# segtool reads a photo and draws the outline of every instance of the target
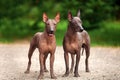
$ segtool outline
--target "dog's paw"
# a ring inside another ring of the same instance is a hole
[[[70,73],[73,73],[73,70],[71,68]]]
[[[69,73],[65,73],[62,77],[66,77],[69,76]]]
[[[37,80],[43,80],[43,76],[42,78],[38,78]]]
[[[46,68],[44,71],[45,72],[49,72]]]
[[[90,72],[89,68],[88,70],[87,68],[86,72]]]
[[[55,76],[51,76],[51,79],[57,79],[57,77]]]
[[[23,73],[28,74],[31,72],[27,70]]]
[[[80,77],[80,75],[79,74],[75,74],[74,77]]]
[[[43,76],[45,75],[41,74],[39,75],[37,80],[39,80],[43,79]]]

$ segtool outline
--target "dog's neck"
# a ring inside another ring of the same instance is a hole
[[[72,30],[73,25],[72,28],[70,23],[69,23],[67,31],[67,34],[72,35],[70,36],[75,35],[78,33],[73,29]]]
[[[44,33],[45,37],[49,39],[50,37],[50,39],[55,37],[54,33],[52,36],[49,36],[48,32],[45,30]]]
[[[66,35],[69,39],[69,42],[72,43],[77,42],[78,38],[78,32],[77,32],[71,28],[71,25],[69,23]],[[73,26],[72,25],[72,27],[73,27]]]

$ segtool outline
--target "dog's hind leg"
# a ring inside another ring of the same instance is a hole
[[[74,62],[74,56],[76,55],[72,54],[71,55],[71,59],[72,59],[70,72],[71,74],[73,72]]]
[[[26,74],[30,72],[31,62],[31,58],[33,53],[36,48],[36,47],[33,43],[32,41],[30,44],[30,46],[28,54],[28,60],[29,58],[27,69],[25,72]]]
[[[86,72],[89,72],[89,68],[88,59],[90,55],[90,46],[89,45],[85,45],[86,56],[85,63],[86,68]]]

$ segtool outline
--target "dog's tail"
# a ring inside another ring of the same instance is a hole
[[[82,49],[82,55],[83,57],[84,50],[84,46]]]
[[[84,48],[84,43],[82,46],[82,55],[83,57],[84,50],[85,46]]]

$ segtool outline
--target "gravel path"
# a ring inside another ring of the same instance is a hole
[[[62,47],[57,47],[56,51],[54,67],[54,71],[57,77],[57,80],[120,80],[120,47],[92,47],[91,50],[91,54],[89,59],[90,71],[91,71],[90,73],[86,73],[85,70],[85,64],[84,62],[85,58],[85,54],[82,56],[81,57],[79,68],[79,71],[80,77],[78,78],[73,77],[73,74],[71,74],[67,77],[63,78],[62,75],[64,74],[65,70],[65,66],[63,54],[63,50]],[[31,70],[30,74],[24,74],[24,72],[26,69],[28,60],[27,58],[27,54],[29,46],[29,44],[8,44],[10,45],[4,44],[0,44],[0,80],[36,80],[38,76],[39,72],[39,60],[38,54],[39,56],[38,50],[36,49],[33,55],[32,60]],[[50,80],[50,76],[49,72],[47,73],[45,73],[44,80]],[[48,55],[47,62],[47,67],[49,70],[49,57]]]

